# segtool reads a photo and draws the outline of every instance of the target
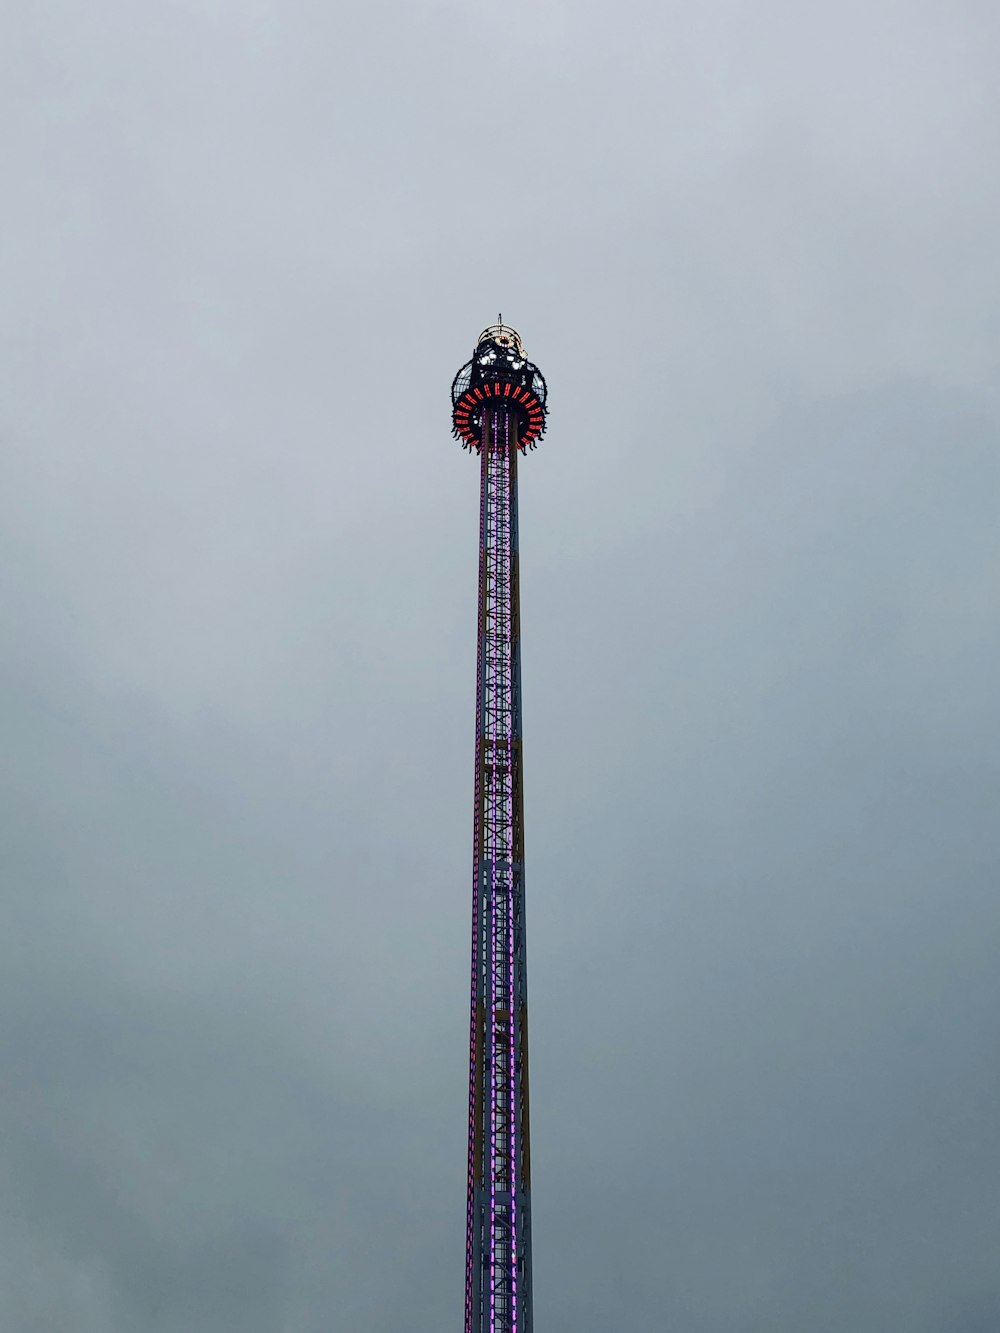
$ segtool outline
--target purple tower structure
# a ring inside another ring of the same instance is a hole
[[[546,427],[546,384],[539,370],[526,359],[519,334],[501,321],[482,332],[471,360],[459,371],[452,385],[453,430],[464,446],[479,455],[481,473],[473,885],[465,1333],[532,1333],[532,1296],[527,999],[526,989],[517,496],[517,455],[533,448]]]

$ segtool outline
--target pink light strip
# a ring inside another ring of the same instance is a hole
[[[513,1333],[517,1330],[517,1225],[516,1214],[517,1188],[515,1071],[514,909],[513,898],[514,882],[513,853],[514,791],[512,729],[513,725],[514,691],[513,670],[515,665],[512,622],[507,630],[510,654],[508,687],[511,693],[508,732],[506,739],[509,802],[507,827],[511,830],[511,845],[507,862],[508,870],[507,901],[508,905],[507,940],[508,966],[509,1097],[508,1104],[509,1152],[510,1232],[511,1328]],[[508,578],[512,579],[511,522],[513,497],[511,493],[509,415],[504,413],[504,448],[507,465],[505,502],[506,506],[506,554]],[[511,617],[510,597],[512,590],[508,582],[507,615]]]

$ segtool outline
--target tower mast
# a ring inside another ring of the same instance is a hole
[[[459,371],[452,385],[453,431],[465,447],[479,454],[481,473],[473,882],[465,1333],[532,1333],[532,1301],[527,1003],[526,989],[517,496],[517,455],[533,448],[545,429],[546,384],[539,370],[526,359],[519,334],[501,321],[482,332],[471,360]]]

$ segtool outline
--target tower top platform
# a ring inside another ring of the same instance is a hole
[[[522,341],[517,331],[511,326],[505,324],[501,321],[484,329],[477,340],[477,348],[483,344],[491,342],[495,344],[506,352],[522,358],[525,354]]]
[[[472,358],[460,369],[452,384],[453,432],[465,448],[479,453],[483,438],[484,412],[489,408],[501,410],[517,419],[516,430],[517,447],[523,452],[534,448],[545,430],[547,387],[539,368],[527,360],[519,332],[500,318],[497,323],[489,326],[479,335]]]

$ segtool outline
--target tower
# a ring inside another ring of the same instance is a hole
[[[474,827],[465,1333],[532,1333],[532,1302],[527,1002],[526,988],[517,495],[517,456],[533,448],[545,429],[546,387],[540,371],[526,359],[520,336],[501,320],[480,334],[473,357],[459,371],[452,385],[453,431],[465,447],[479,455],[481,473]]]

